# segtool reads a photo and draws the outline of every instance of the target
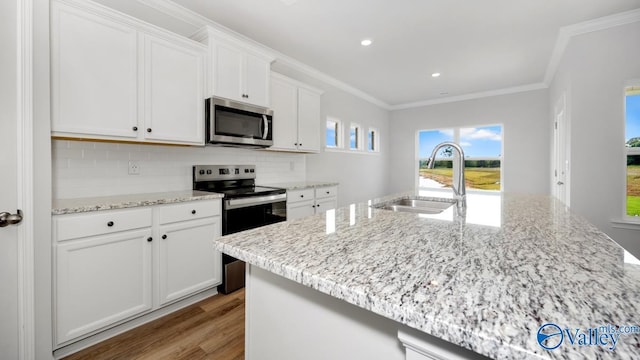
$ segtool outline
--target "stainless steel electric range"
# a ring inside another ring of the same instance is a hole
[[[256,172],[255,165],[195,165],[193,169],[193,190],[216,192],[224,194],[224,198],[222,202],[222,236],[233,233],[279,222],[286,220],[286,189],[260,186],[255,185]],[[223,281],[218,290],[226,294],[243,287],[245,263],[223,253]]]

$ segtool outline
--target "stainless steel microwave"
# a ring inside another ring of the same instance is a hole
[[[273,145],[273,111],[267,108],[242,103],[222,98],[212,97],[206,100],[206,123],[207,143],[220,145],[250,147],[269,147]]]

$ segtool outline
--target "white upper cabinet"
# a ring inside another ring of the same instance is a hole
[[[321,135],[321,96],[322,92],[307,85],[279,74],[271,72],[271,107],[274,112],[273,128],[274,144],[270,149],[275,150],[310,152],[319,152]]]
[[[52,136],[129,141],[200,145],[204,144],[204,61],[207,48],[201,44],[155,27],[95,3],[76,0],[57,0],[52,2],[51,45],[52,109]]]
[[[281,149],[298,150],[296,145],[298,136],[297,111],[298,104],[297,97],[298,89],[296,85],[279,77],[272,76],[271,85],[271,107],[274,111],[273,132],[273,148]]]
[[[322,135],[321,122],[321,94],[317,91],[302,87],[298,87],[298,149],[305,151],[320,152],[320,140]]]
[[[138,60],[137,51],[137,32],[135,28],[53,1],[52,6],[51,72],[52,80],[52,129],[56,132],[71,134],[89,134],[133,138],[137,138],[137,133],[133,128],[138,124],[137,105]]]
[[[195,34],[192,38],[205,44],[209,47],[208,67],[208,96],[216,96],[265,107],[270,107],[269,83],[270,79],[270,65],[274,58],[258,49],[252,45],[244,43],[210,27],[205,27]]]
[[[204,136],[204,76],[203,71],[204,61],[202,51],[199,47],[180,44],[151,36],[145,36],[145,88],[144,135],[146,139],[165,141],[175,141],[186,143],[201,144]]]

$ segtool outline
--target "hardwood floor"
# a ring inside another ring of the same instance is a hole
[[[195,360],[207,359],[226,360],[244,359],[245,290],[241,289],[229,295],[216,295],[188,307],[105,341],[64,358],[64,360],[78,360],[82,359],[101,360],[123,359],[152,360],[158,359]]]

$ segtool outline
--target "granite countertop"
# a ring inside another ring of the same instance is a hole
[[[545,350],[538,344],[536,335],[541,324],[552,323],[572,329],[585,329],[609,325],[640,325],[640,262],[581,217],[571,213],[560,203],[549,196],[505,193],[500,195],[468,195],[466,217],[457,216],[454,206],[439,215],[399,213],[367,206],[388,200],[392,197],[356,204],[298,220],[275,224],[219,238],[214,242],[218,250],[274,273],[411,327],[492,358],[501,359],[553,358],[558,359],[640,359],[640,334],[622,334],[613,352],[602,346],[581,347],[565,344],[552,351]]]
[[[293,182],[283,183],[265,184],[265,186],[275,187],[279,188],[283,188],[289,191],[294,190],[298,190],[311,188],[315,188],[333,186],[337,186],[340,184],[336,182],[325,182],[317,181],[319,182],[307,181],[301,182]]]
[[[184,191],[137,194],[97,197],[68,199],[54,199],[52,207],[52,215],[58,215],[107,210],[120,209],[144,206],[175,203],[198,200],[215,199],[223,198],[223,194],[191,190]]]

